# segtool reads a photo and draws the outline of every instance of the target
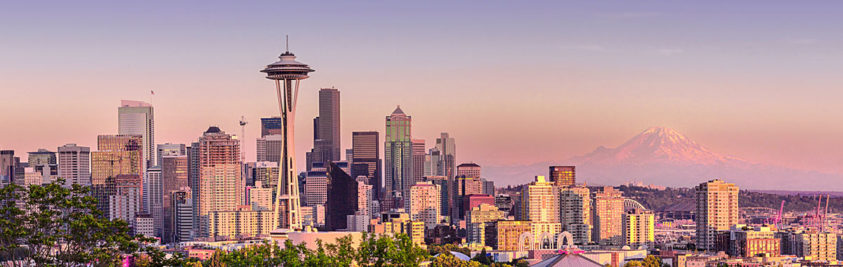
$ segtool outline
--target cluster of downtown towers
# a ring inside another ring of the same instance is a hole
[[[43,148],[31,153],[25,163],[10,150],[0,151],[0,181],[25,185],[47,183],[62,177],[67,185],[79,184],[91,187],[91,194],[98,199],[98,207],[107,218],[126,220],[135,233],[159,237],[165,243],[182,241],[214,239],[217,234],[234,232],[245,235],[261,235],[275,229],[269,214],[277,197],[275,189],[279,180],[279,165],[282,141],[280,133],[282,122],[280,117],[261,118],[260,138],[256,140],[256,162],[245,162],[240,139],[214,126],[209,127],[195,142],[189,144],[155,143],[154,106],[140,101],[123,100],[118,108],[118,133],[98,135],[96,149],[69,144],[58,147],[56,153]],[[313,119],[313,147],[305,156],[307,170],[299,174],[299,190],[305,217],[313,213],[312,224],[324,230],[344,229],[347,225],[347,215],[359,214],[364,205],[370,218],[378,212],[403,208],[408,210],[411,186],[435,176],[441,183],[441,214],[449,216],[465,216],[454,207],[462,207],[460,195],[467,191],[455,189],[454,177],[467,175],[482,182],[483,193],[494,194],[494,185],[489,181],[479,180],[479,166],[472,163],[464,164],[465,173],[457,173],[455,140],[446,133],[437,138],[435,145],[428,149],[423,139],[413,139],[411,130],[412,118],[398,107],[386,118],[383,142],[378,131],[352,132],[352,147],[345,151],[345,160],[341,160],[340,115],[340,91],[334,88],[319,89],[319,116]],[[257,214],[258,226],[267,229],[225,230],[236,226],[224,225],[226,212],[239,215],[246,211]],[[361,192],[355,190],[361,181],[369,186],[367,203],[359,204]],[[381,159],[381,143],[385,160]]]

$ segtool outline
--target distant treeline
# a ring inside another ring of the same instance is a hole
[[[792,211],[799,212],[816,210],[818,197],[814,195],[782,195],[741,190],[739,194],[739,205],[742,207],[767,207],[775,210],[779,209],[782,199],[786,202],[784,208],[785,212]],[[688,202],[693,203],[695,196],[695,191],[690,188],[668,188],[664,190],[660,190],[641,187],[623,185],[616,188],[622,191],[625,197],[631,198],[636,200],[648,208],[655,210],[671,205],[682,202]],[[829,213],[843,212],[843,198],[832,196],[828,204]],[[824,209],[826,204],[824,195],[821,209]]]

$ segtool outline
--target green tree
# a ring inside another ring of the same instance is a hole
[[[27,265],[34,264],[39,266],[50,265],[77,266],[92,264],[106,266],[119,264],[123,254],[131,254],[137,252],[140,246],[138,242],[147,239],[137,239],[129,235],[128,223],[118,220],[107,220],[96,208],[96,199],[89,195],[89,188],[74,184],[71,188],[63,188],[64,180],[59,179],[49,184],[22,187],[15,185],[8,185],[0,190],[0,246],[0,251],[13,264]]]
[[[457,258],[452,254],[450,252],[446,252],[434,258],[431,264],[432,267],[478,267],[483,266],[479,262],[473,261],[464,261]]]
[[[471,260],[476,261],[484,265],[491,265],[492,263],[492,259],[489,258],[486,252],[485,248],[483,248],[480,253],[479,253]]]
[[[629,261],[624,264],[624,267],[640,267],[644,266],[642,262],[640,261],[632,260],[634,261]]]
[[[658,257],[653,255],[649,255],[643,260],[642,265],[645,267],[662,267],[662,262],[661,258]]]

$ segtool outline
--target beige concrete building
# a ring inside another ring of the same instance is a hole
[[[439,222],[439,216],[441,212],[440,201],[440,194],[441,194],[439,186],[431,183],[432,182],[421,182],[411,186],[410,191],[409,208],[410,218],[415,221],[423,221],[428,229],[433,229]]]
[[[209,213],[209,236],[218,239],[232,239],[242,237],[259,237],[268,236],[271,231],[276,228],[272,226],[274,211],[257,211],[253,210],[248,206],[242,206],[241,210],[223,211],[214,211]]]
[[[603,188],[603,192],[595,192],[593,202],[593,219],[594,225],[593,236],[593,240],[603,245],[620,245],[623,243],[622,236],[622,216],[624,212],[623,202],[624,202],[621,192],[616,190],[611,185]]]
[[[244,201],[244,182],[241,177],[240,154],[240,141],[223,132],[218,127],[210,127],[199,140],[199,168],[200,172],[198,193],[199,201],[198,213],[199,219],[199,237],[211,237],[215,235],[210,228],[211,212],[229,212],[236,211],[238,206]],[[217,223],[225,221],[217,219]],[[218,223],[217,229],[221,228]]]
[[[717,231],[727,231],[734,225],[738,223],[739,212],[738,199],[739,188],[733,184],[716,179],[701,184],[696,187],[696,245],[699,250],[710,250],[715,248]]]
[[[816,231],[810,231],[797,234],[795,239],[796,243],[795,251],[798,256],[810,261],[815,261],[832,262],[837,260],[837,245],[838,239],[836,234],[825,232],[821,233]]]
[[[487,224],[500,220],[506,219],[506,212],[499,210],[496,206],[483,203],[478,206],[471,209],[466,216],[467,220],[467,239],[469,243],[474,243],[485,244],[485,229]]]

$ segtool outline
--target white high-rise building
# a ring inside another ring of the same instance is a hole
[[[455,143],[455,139],[449,136],[448,132],[442,132],[440,138],[436,138],[436,143],[435,148],[440,151],[441,154],[439,168],[436,175],[440,176],[444,176],[452,178],[456,175],[456,160]]]
[[[432,229],[438,224],[439,220],[438,220],[441,210],[440,202],[441,194],[439,186],[429,182],[420,182],[410,187],[410,202],[409,209],[411,220],[423,221],[428,229]]]
[[[88,147],[77,146],[76,144],[67,144],[58,148],[58,177],[65,179],[65,185],[68,187],[73,184],[78,184],[86,186],[91,186],[91,175],[90,148]]]
[[[363,215],[368,215],[371,219],[371,216],[376,212],[372,209],[373,205],[371,205],[373,198],[373,189],[372,185],[367,184],[368,177],[364,176],[360,176],[356,179],[358,183],[357,193],[358,191],[357,201],[358,199],[358,214]]]
[[[122,100],[119,108],[118,106],[118,135],[140,135],[142,138],[142,147],[143,162],[141,173],[145,173],[147,168],[156,164],[155,158],[154,137],[154,116],[153,107],[148,103],[140,101],[126,100]],[[142,198],[144,203],[149,203],[149,198],[147,185],[148,183],[146,175],[142,178],[143,188],[143,194]],[[144,213],[149,213],[149,207],[143,204],[142,208]]]
[[[256,151],[257,161],[260,162],[264,161],[279,162],[281,158],[282,140],[282,135],[277,134],[273,135],[269,135],[257,138],[256,143]]]
[[[155,164],[154,157],[156,154],[154,148],[154,116],[153,107],[148,103],[140,101],[126,100],[122,100],[121,105],[118,109],[118,134],[123,135],[141,135],[142,139],[143,155],[146,162],[144,168]]]
[[[153,223],[153,232],[155,236],[161,237],[163,233],[164,221],[164,214],[162,172],[161,167],[154,166],[147,169],[146,174],[148,185],[146,186],[148,193],[148,203],[145,205],[149,207],[149,213],[152,217]]]

